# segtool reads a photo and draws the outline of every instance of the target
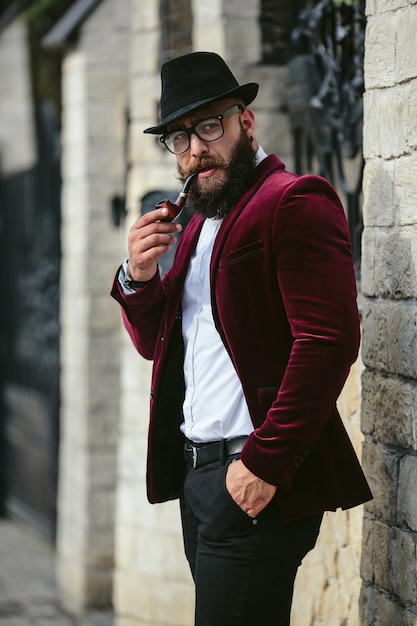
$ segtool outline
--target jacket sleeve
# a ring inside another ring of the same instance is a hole
[[[318,443],[326,423],[333,411],[352,364],[357,357],[360,339],[360,329],[356,298],[356,283],[348,227],[342,206],[333,188],[324,179],[305,175],[287,187],[276,208],[273,234],[276,257],[276,275],[293,340],[288,363],[276,398],[268,412],[265,421],[250,437],[241,456],[246,466],[258,476],[284,490],[288,490],[291,486],[298,468]]]
[[[134,345],[139,353],[146,359],[151,360],[154,358],[154,351],[159,331],[161,318],[164,306],[165,298],[165,292],[164,287],[158,272],[150,282],[143,288],[132,294],[125,294],[120,284],[118,276],[119,276],[119,269],[116,274],[110,294],[121,305],[123,323]],[[164,284],[168,281],[164,279]]]

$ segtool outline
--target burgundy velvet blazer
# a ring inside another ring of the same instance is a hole
[[[370,490],[336,407],[336,401],[358,353],[360,330],[356,299],[356,287],[349,234],[343,209],[333,187],[324,179],[310,175],[298,177],[286,171],[282,162],[271,154],[258,167],[258,179],[222,223],[214,247],[211,264],[212,308],[215,324],[239,376],[255,429],[242,451],[241,460],[253,473],[277,487],[276,494],[284,521],[323,511],[355,506],[371,498]],[[143,289],[129,296],[124,296],[116,277],[111,294],[122,306],[124,323],[136,348],[143,357],[154,361],[151,391],[147,473],[148,499],[153,503],[175,498],[180,494],[184,474],[183,437],[180,431],[184,393],[183,365],[183,345],[181,329],[181,296],[188,265],[202,225],[202,218],[194,215],[179,242],[173,266],[161,282],[158,274]]]

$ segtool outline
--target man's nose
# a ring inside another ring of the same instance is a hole
[[[191,133],[190,140],[190,154],[193,156],[197,156],[197,157],[207,152],[208,150],[207,143],[200,139],[195,133]]]

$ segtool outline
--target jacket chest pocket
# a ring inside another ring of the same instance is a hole
[[[256,255],[262,255],[264,252],[264,243],[261,239],[236,249],[228,253],[221,258],[219,264],[219,269],[223,269],[232,264],[237,263],[248,260]]]

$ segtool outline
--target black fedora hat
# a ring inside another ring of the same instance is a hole
[[[163,64],[161,70],[162,89],[160,106],[161,110],[161,120],[159,124],[146,129],[143,133],[160,134],[167,132],[167,124],[212,101],[232,97],[240,98],[247,105],[255,99],[259,86],[256,82],[239,85],[236,79],[224,61],[218,54],[210,52],[195,52],[178,57]]]

